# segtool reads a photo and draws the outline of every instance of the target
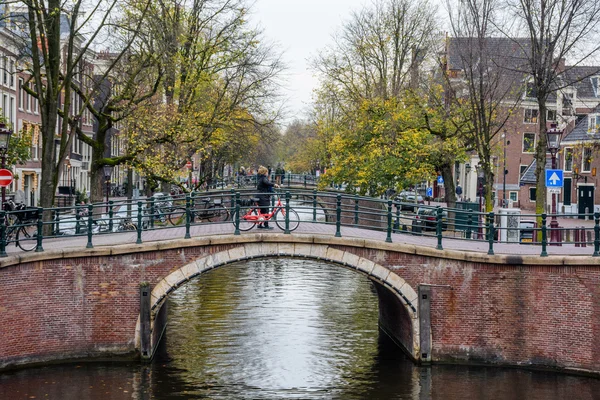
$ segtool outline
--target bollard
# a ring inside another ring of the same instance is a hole
[[[584,226],[583,225],[580,229],[581,247],[587,247],[587,242],[586,231]]]
[[[137,206],[138,207],[137,212],[137,237],[136,244],[141,244],[142,242],[143,217],[143,205],[142,201],[138,201]]]
[[[547,249],[547,223],[546,225],[547,219],[547,214],[543,213],[541,217],[542,219],[541,236],[542,234],[541,243],[542,248],[540,256],[544,257],[548,256]]]
[[[596,256],[600,256],[600,212],[595,212],[594,215],[594,251],[593,256],[598,257]]]
[[[580,237],[579,232],[579,228],[577,227],[576,226],[573,230],[574,235],[575,247],[581,247]]]
[[[0,219],[3,223],[0,223],[0,257],[7,257],[6,248],[7,243],[6,232],[6,225],[4,222],[6,219],[6,213],[4,210],[0,210]]]
[[[87,239],[88,239],[87,243],[86,248],[93,248],[92,237],[93,231],[92,233],[93,227],[93,205],[89,203],[87,207],[88,211],[87,232]]]
[[[340,193],[338,194],[336,198],[336,230],[335,237],[341,237],[341,202],[342,202]]]
[[[39,207],[37,209],[37,236],[36,247],[35,252],[43,252],[44,250],[42,245],[43,235],[43,208]]]

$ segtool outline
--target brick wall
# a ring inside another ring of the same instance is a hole
[[[393,252],[374,251],[355,249],[361,256],[370,258],[394,271],[416,289],[420,283],[452,286],[449,288],[432,286],[431,305],[432,353],[433,361],[444,362],[479,362],[541,367],[551,367],[600,371],[600,268],[596,266],[495,265],[426,257]]]
[[[420,284],[447,285],[452,287],[431,286],[432,360],[448,362],[480,362],[532,366],[543,366],[600,371],[600,267],[591,265],[573,266],[487,264],[381,250],[337,245],[330,245],[387,266],[416,290]],[[120,256],[96,256],[38,261],[5,266],[0,269],[0,368],[57,359],[121,355],[130,357],[135,355],[135,330],[139,312],[139,283],[147,280],[152,286],[171,272],[203,256],[236,247],[235,243],[153,251]],[[383,314],[398,315],[399,321],[388,321],[387,328],[396,330],[398,337],[409,346],[412,333],[402,334],[409,320],[391,307]],[[390,299],[383,299],[385,304],[391,304]]]

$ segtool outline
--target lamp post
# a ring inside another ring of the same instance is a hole
[[[103,168],[104,176],[105,176],[106,188],[106,213],[110,212],[109,211],[109,202],[110,184],[111,174],[113,166],[109,165],[105,165]]]
[[[556,124],[551,124],[551,128],[546,130],[547,142],[547,148],[551,155],[551,163],[552,169],[556,169],[556,155],[560,148],[560,143],[564,130],[558,129]],[[552,215],[550,225],[550,242],[559,245],[561,241],[558,222],[556,216],[556,193],[552,192],[552,207],[551,211]]]
[[[12,134],[12,132],[4,123],[0,123],[0,147],[1,167],[3,170],[6,166],[6,157],[8,150],[10,142],[10,138]],[[3,186],[1,189],[1,193],[2,209],[4,209],[4,205],[6,198],[6,187]]]

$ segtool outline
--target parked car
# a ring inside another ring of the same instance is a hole
[[[416,212],[414,218],[412,222],[412,231],[414,232],[419,231],[419,228],[425,231],[435,231],[437,227],[437,208],[433,207],[419,207]],[[442,229],[443,231],[447,229],[447,225],[448,215],[447,210],[442,210]]]
[[[418,195],[414,192],[410,191],[402,191],[395,197],[395,201],[400,202],[400,209],[403,210],[414,211],[416,207],[414,204],[418,205],[416,206],[424,204],[424,200],[422,196]],[[416,195],[416,201],[414,200]]]
[[[520,220],[519,227],[520,231],[519,232],[519,239],[520,243],[533,243],[534,239],[536,223],[534,220]]]

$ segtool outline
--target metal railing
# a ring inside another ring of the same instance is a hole
[[[475,243],[480,244],[471,250],[484,252],[491,255],[503,244],[527,246],[527,253],[547,256],[551,245],[554,254],[560,254],[562,250],[571,249],[570,254],[600,256],[600,212],[572,216],[588,220],[583,227],[571,220],[570,226],[558,227],[560,242],[550,242],[550,215],[521,214],[516,223],[500,226],[496,212],[484,213],[478,211],[410,203],[325,191],[283,188],[279,193],[285,212],[285,218],[280,220],[283,232],[289,234],[290,223],[322,224],[331,226],[331,234],[341,238],[343,231],[356,228],[377,232],[371,235],[387,242],[414,242],[442,249],[451,242]],[[26,247],[41,252],[50,239],[69,237],[87,237],[86,247],[93,247],[94,237],[128,231],[136,232],[136,243],[142,243],[144,231],[180,228],[182,238],[191,238],[191,227],[210,224],[229,224],[226,233],[241,234],[240,221],[243,209],[247,209],[250,199],[259,195],[255,191],[231,189],[208,192],[197,192],[179,196],[141,199],[46,209],[37,208],[26,220],[32,234],[17,238],[10,234],[11,221],[19,211],[0,212],[5,222],[0,230],[0,256],[5,257],[7,247],[18,241],[36,245]],[[519,226],[518,220],[529,222],[526,226]],[[297,213],[289,213],[292,208]],[[452,248],[461,248],[453,244]],[[564,220],[562,215],[555,215]]]

